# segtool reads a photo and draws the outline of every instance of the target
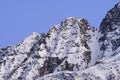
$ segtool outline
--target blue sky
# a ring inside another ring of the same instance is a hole
[[[18,44],[22,40],[28,36],[33,32],[39,32],[37,33],[46,32],[52,27],[52,25],[58,24],[66,18],[69,17],[74,16],[78,18],[86,18],[90,24],[91,25],[95,27],[97,27],[101,24],[100,23],[109,9],[113,8],[114,6],[118,1],[119,0],[0,0],[0,47],[8,45],[14,45]]]

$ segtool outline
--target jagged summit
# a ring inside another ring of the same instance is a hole
[[[120,78],[120,36],[120,6],[119,8],[120,3],[117,3],[114,8],[109,11],[103,20],[100,26],[100,29],[97,30],[90,26],[87,20],[83,18],[70,17],[66,19],[59,24],[54,26],[50,29],[48,33],[42,33],[40,34],[35,32],[33,33],[24,40],[21,43],[14,47],[10,46],[4,48],[0,48],[0,80],[119,80]]]
[[[107,14],[101,23],[100,27],[100,31],[101,33],[105,33],[113,31],[118,28],[120,27],[118,27],[120,24],[120,9],[119,5],[120,7],[120,2],[118,3],[113,7],[115,8],[113,8],[110,10],[109,10]]]
[[[120,3],[118,3],[113,7],[115,8],[113,8],[109,11],[108,12],[104,19],[103,20],[100,27],[100,31],[102,34],[99,40],[99,41],[101,45],[101,51],[103,51],[103,59],[101,59],[106,61],[102,61],[104,62],[107,61],[105,62],[110,62],[116,59],[116,58],[119,59],[120,45],[120,6],[119,8],[120,4]]]
[[[120,8],[120,2],[118,2],[115,6],[116,8]]]
[[[66,25],[71,25],[71,26],[77,23],[77,24],[81,24],[79,23],[88,25],[88,21],[84,18],[80,18],[72,17],[67,17],[69,18],[65,19],[66,20],[61,23],[66,23]]]

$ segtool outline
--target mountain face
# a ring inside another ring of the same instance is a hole
[[[106,58],[104,59],[109,58],[115,56],[120,52],[119,45],[120,47],[120,3],[116,4],[114,8],[109,11],[106,16],[103,20],[100,27],[100,30],[99,30],[102,34],[101,38],[99,40],[100,43],[102,43],[101,51],[102,49],[104,56],[103,54],[103,58]]]
[[[115,5],[115,7],[110,10],[105,17],[101,23],[100,28],[96,29],[94,27],[90,26],[87,20],[83,18],[79,19],[80,18],[70,17],[65,20],[58,25],[53,26],[49,31],[48,33],[40,33],[42,34],[34,33],[29,36],[19,44],[16,46],[9,46],[2,48],[0,48],[0,80],[120,80],[120,27],[120,3],[119,3]]]

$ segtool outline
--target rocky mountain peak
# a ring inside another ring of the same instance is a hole
[[[116,8],[120,8],[120,2],[118,2],[115,6]]]
[[[115,8],[113,8],[109,11],[108,12],[102,22],[100,26],[100,31],[102,34],[99,40],[101,43],[101,50],[102,50],[104,55],[103,56],[105,59],[111,57],[113,57],[113,55],[116,56],[117,54],[118,52],[119,54],[120,48],[119,50],[120,44],[119,45],[120,39],[119,37],[120,33],[120,6],[119,8],[120,4],[120,3],[118,3],[113,7]]]
[[[74,17],[70,17],[68,18],[64,21],[62,22],[66,23],[66,27],[68,24],[70,26],[71,24],[71,26],[77,23],[80,23],[85,25],[86,24],[87,26],[88,23],[86,19],[84,18],[78,18]]]
[[[102,22],[100,26],[100,31],[101,33],[105,33],[106,35],[107,32],[111,32],[117,29],[118,28],[120,27],[118,27],[120,24],[120,3],[118,3],[114,6],[115,7],[108,11],[108,12]]]
[[[100,30],[96,30],[92,27],[91,27],[86,19],[82,18],[70,17],[66,19],[59,24],[54,26],[50,29],[48,33],[42,33],[40,34],[35,32],[33,33],[19,44],[18,45],[14,47],[10,46],[4,48],[0,48],[0,80],[119,80],[120,78],[120,53],[119,55],[120,49],[120,16],[120,3],[119,3],[115,5],[115,7],[110,10],[105,17],[102,22],[100,26]]]

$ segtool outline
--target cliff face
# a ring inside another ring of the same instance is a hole
[[[68,18],[62,22],[58,25],[52,26],[54,27],[49,30],[49,32],[45,34],[43,32],[42,34],[34,33],[21,42],[21,43],[14,47],[10,46],[3,48],[0,49],[0,80],[119,80],[120,78],[120,53],[119,55],[120,47],[119,49],[120,43],[120,36],[119,38],[120,30],[120,4],[118,4],[120,3],[116,4],[114,8],[109,11],[103,20],[101,24],[99,29],[97,29],[97,30],[90,26],[86,19],[82,18],[81,19],[73,17]]]
[[[100,30],[99,30],[102,34],[101,39],[100,37],[99,41],[101,44],[101,51],[102,49],[104,56],[103,54],[103,58],[106,58],[104,59],[116,56],[119,52],[120,50],[119,48],[120,44],[120,3],[119,3],[115,5],[115,7],[110,10],[105,17],[102,22],[100,28]]]

